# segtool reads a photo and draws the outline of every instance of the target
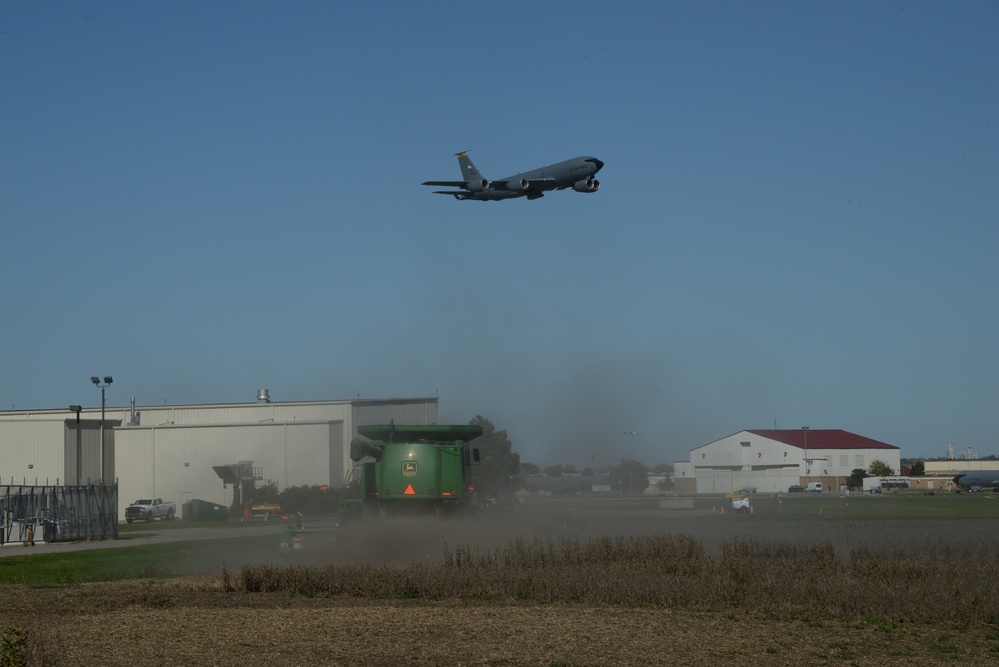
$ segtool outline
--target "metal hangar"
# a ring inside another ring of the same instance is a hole
[[[690,461],[675,462],[675,489],[677,493],[726,493],[753,487],[759,493],[787,492],[792,485],[804,486],[809,482],[822,482],[824,489],[838,491],[855,468],[867,469],[874,460],[881,460],[897,472],[900,468],[900,449],[896,446],[838,429],[801,429],[745,430],[690,450]]]

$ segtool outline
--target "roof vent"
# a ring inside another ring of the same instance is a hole
[[[258,389],[257,398],[257,403],[270,403],[270,398],[268,389],[264,388]]]

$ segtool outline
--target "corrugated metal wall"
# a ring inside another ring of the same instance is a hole
[[[7,484],[63,484],[66,480],[66,470],[64,466],[64,432],[67,427],[66,412],[58,416],[52,415],[36,418],[26,418],[22,415],[13,416],[7,420],[0,422],[0,482]]]
[[[339,459],[340,451],[331,451],[331,431],[343,431],[343,422],[303,422],[281,423],[266,422],[254,424],[233,424],[151,427],[135,427],[119,431],[116,443],[120,493],[125,502],[132,502],[136,497],[153,496],[180,502],[194,498],[227,505],[231,502],[233,489],[225,486],[212,467],[250,461],[264,483],[272,481],[281,489],[293,486],[331,484],[338,485],[340,480],[331,480],[331,460]]]
[[[437,424],[438,399],[397,399],[392,401],[370,400],[360,400],[354,403],[355,407],[354,427],[362,425],[387,424],[392,420],[400,424]]]

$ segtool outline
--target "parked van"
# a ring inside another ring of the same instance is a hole
[[[809,482],[805,488],[805,492],[812,492],[819,493],[823,491],[823,486],[821,482]]]

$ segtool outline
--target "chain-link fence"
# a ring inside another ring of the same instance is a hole
[[[113,484],[94,484],[75,486],[25,485],[0,485],[0,544],[15,542],[28,544],[38,541],[49,542],[116,539],[118,535],[118,481]]]

